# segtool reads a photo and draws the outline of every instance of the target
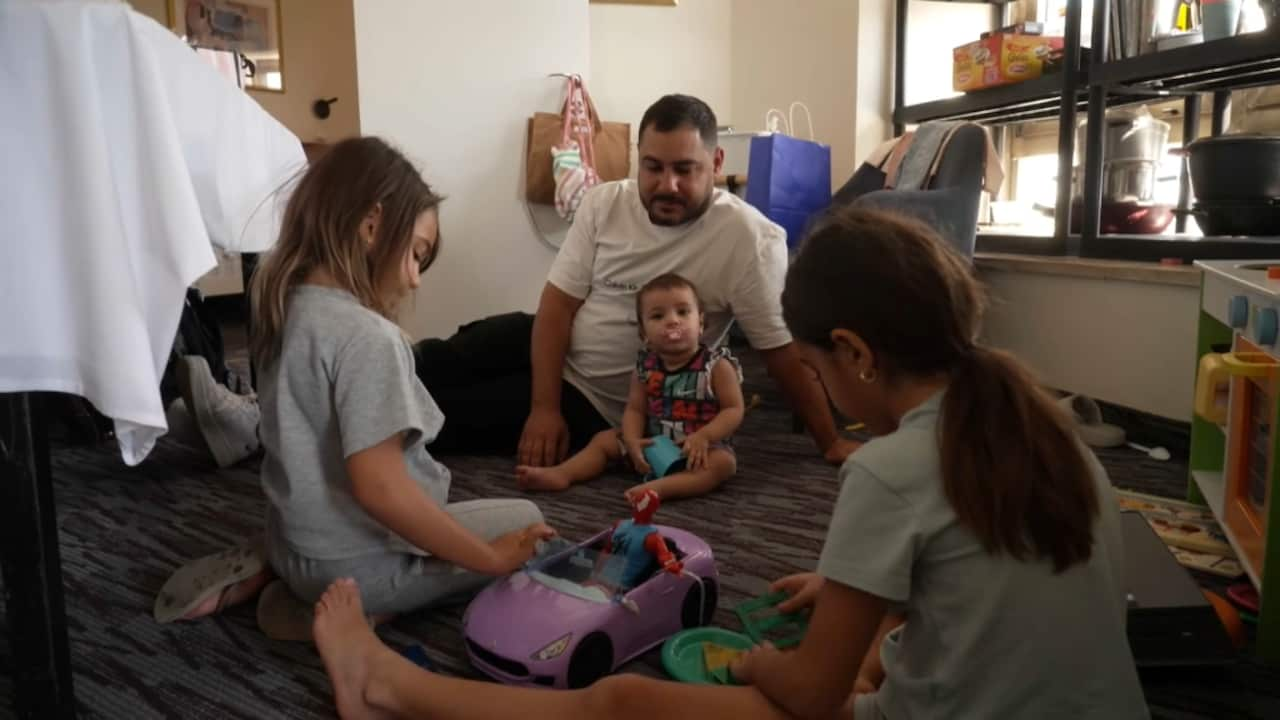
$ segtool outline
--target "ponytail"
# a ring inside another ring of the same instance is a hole
[[[1018,560],[1049,558],[1056,573],[1089,559],[1092,548],[1092,521],[1099,513],[1099,499],[1092,480],[1092,472],[1066,415],[1050,398],[1021,363],[1005,352],[972,346],[957,361],[943,402],[940,429],[941,459],[945,493],[961,524],[972,531],[989,554],[1007,553]]]

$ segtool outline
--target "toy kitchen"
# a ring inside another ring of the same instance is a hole
[[[1197,369],[1190,463],[1192,480],[1188,496],[1210,506],[1259,596],[1257,651],[1267,661],[1280,663],[1280,491],[1280,433],[1275,432],[1280,425],[1280,259],[1272,261],[1200,261],[1195,264],[1202,272],[1201,308],[1197,337]]]

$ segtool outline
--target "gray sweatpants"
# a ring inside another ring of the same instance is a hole
[[[337,560],[316,560],[293,553],[285,544],[268,537],[267,554],[271,565],[299,599],[313,604],[335,579],[350,577],[357,581],[366,613],[373,615],[399,614],[460,599],[479,590],[494,578],[467,571],[437,558],[398,553],[390,553]],[[465,528],[483,539],[491,541],[504,534],[544,520],[535,503],[522,499],[482,499],[448,504],[444,509]]]

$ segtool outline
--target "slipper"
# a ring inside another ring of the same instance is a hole
[[[295,596],[284,581],[278,579],[271,582],[261,593],[257,607],[257,619],[259,627],[269,639],[297,642],[310,642],[312,638],[312,629],[314,618],[314,606],[303,601]]]
[[[240,582],[260,573],[266,566],[265,552],[259,540],[249,544],[236,547],[190,562],[175,571],[158,593],[153,610],[153,615],[157,622],[168,623],[181,619],[211,596],[218,595],[219,599],[214,614],[222,609],[228,591]]]
[[[1082,395],[1069,395],[1058,400],[1058,404],[1073,419],[1076,431],[1083,442],[1092,447],[1117,447],[1125,444],[1126,438],[1124,428],[1103,422],[1100,408],[1094,400]]]

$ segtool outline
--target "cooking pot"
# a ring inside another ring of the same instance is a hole
[[[1280,236],[1280,200],[1271,202],[1231,203],[1220,204],[1197,202],[1192,212],[1202,231],[1209,236]]]
[[[1198,139],[1187,147],[1193,189],[1198,200],[1203,203],[1219,205],[1237,205],[1267,203],[1280,197],[1280,135],[1245,135],[1241,134]]]
[[[1130,201],[1104,201],[1101,206],[1099,230],[1101,234],[1159,234],[1167,228],[1173,219],[1175,211],[1171,205]],[[1069,231],[1074,234],[1082,233],[1082,221],[1084,213],[1084,203],[1078,198],[1073,204]]]
[[[1158,176],[1159,164],[1153,160],[1119,160],[1103,164],[1103,200],[1115,202],[1135,202],[1148,203],[1154,200],[1156,183]],[[1076,166],[1073,171],[1074,198],[1082,198],[1082,168]]]
[[[1148,112],[1114,111],[1107,114],[1103,136],[1103,160],[1102,169],[1104,201],[1150,203],[1154,198],[1158,170],[1170,129],[1169,124],[1154,118]],[[1087,122],[1077,128],[1077,156],[1083,160],[1086,150]],[[1073,173],[1073,197],[1082,197],[1083,189],[1080,173],[1084,162],[1080,161]]]
[[[1104,162],[1136,160],[1156,161],[1164,155],[1164,149],[1170,130],[1169,124],[1154,117],[1144,111],[1121,111],[1107,112],[1103,136]],[[1083,161],[1086,145],[1087,122],[1082,122],[1077,129],[1076,149],[1078,158]]]

